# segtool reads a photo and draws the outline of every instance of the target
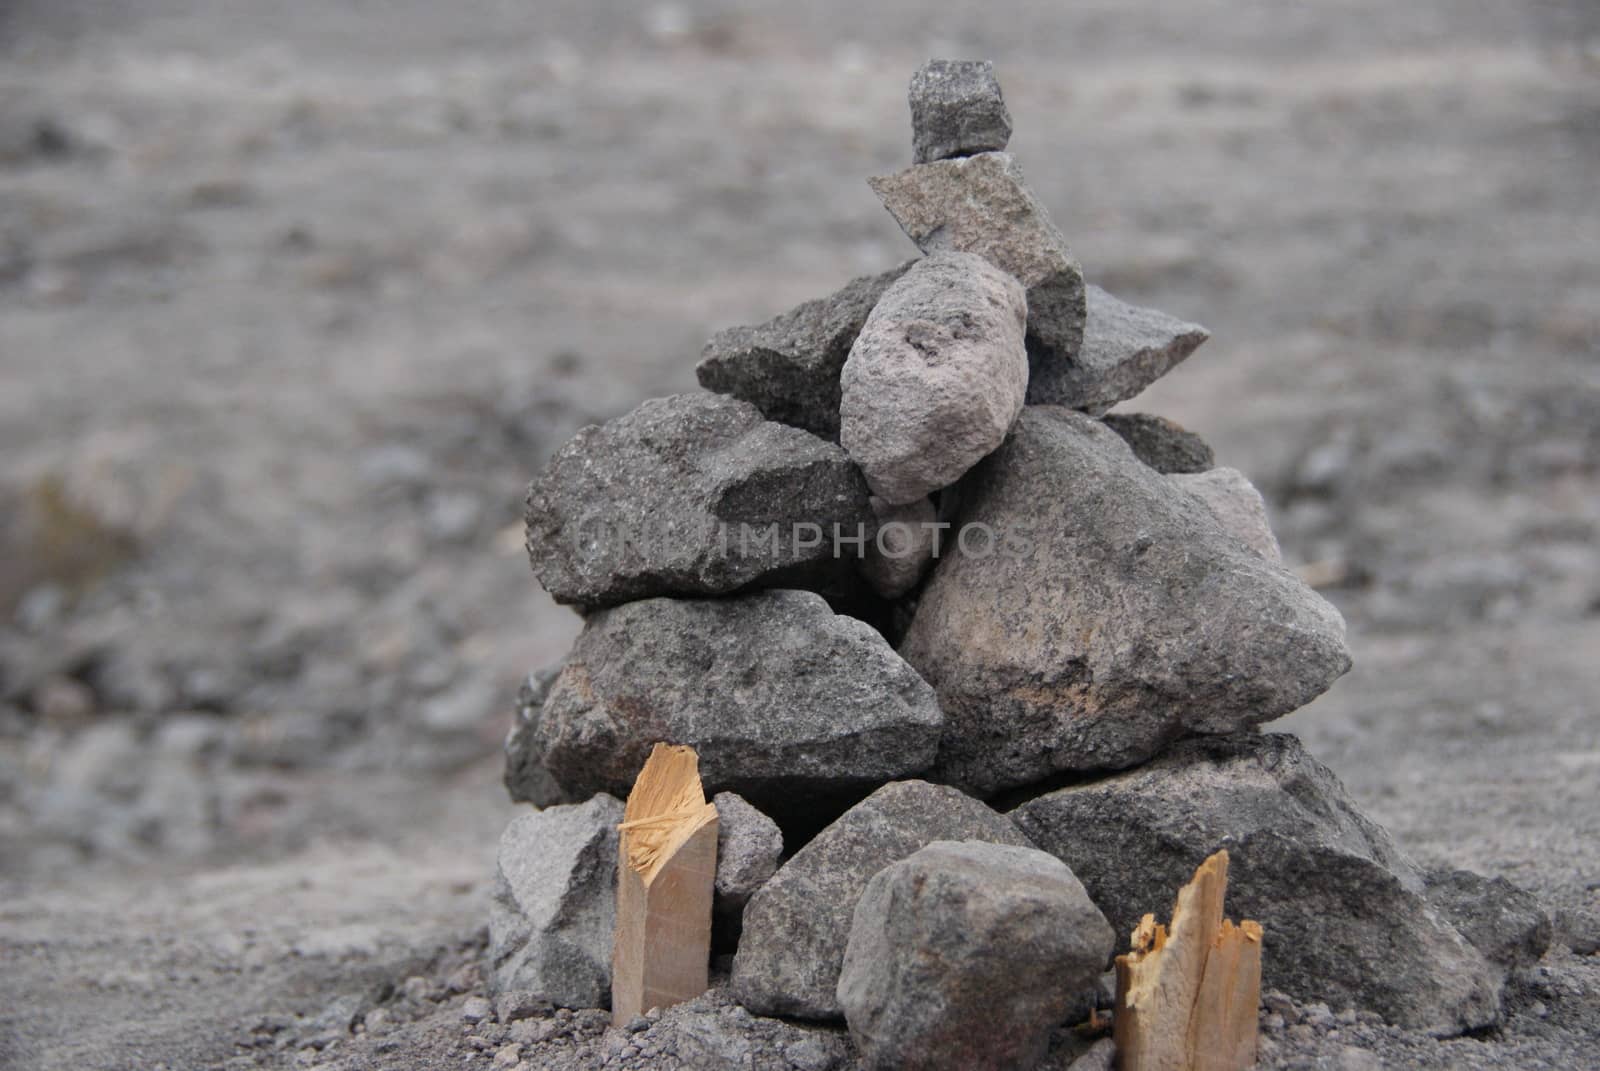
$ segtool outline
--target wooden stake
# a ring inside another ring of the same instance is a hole
[[[697,771],[698,759],[693,748],[657,743],[635,782],[620,823],[618,882],[613,955],[612,1007],[614,1024],[621,1025],[653,1007],[665,1007],[698,996],[708,988],[712,902],[717,846],[717,811],[706,799]]]
[[[1180,890],[1173,910],[1171,933],[1147,913],[1132,935],[1133,951],[1116,959],[1117,991],[1113,1034],[1119,1071],[1238,1071],[1253,1066],[1256,1059],[1262,928],[1252,920],[1235,924],[1222,918],[1229,855],[1221,850],[1201,864],[1192,880]]]

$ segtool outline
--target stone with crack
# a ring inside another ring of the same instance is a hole
[[[840,373],[856,338],[881,295],[915,263],[910,260],[880,274],[856,278],[833,294],[806,302],[761,325],[731,327],[715,334],[705,346],[695,372],[702,388],[753,403],[767,419],[798,427],[835,442],[839,435]]]
[[[908,94],[912,120],[914,160],[918,164],[990,151],[1005,150],[1012,132],[1012,123],[991,61],[932,59],[914,72]]]
[[[490,916],[491,989],[498,1000],[514,993],[519,1001],[542,1001],[568,1008],[606,1007],[610,997],[618,834],[616,828],[623,816],[622,802],[608,795],[596,795],[584,803],[551,807],[514,818],[500,837],[496,881]]]
[[[1099,416],[1121,401],[1134,397],[1193,353],[1210,335],[1205,328],[1158,311],[1125,302],[1091,284],[1086,289],[1086,318],[1081,347],[1068,359],[1036,359],[1027,398],[1029,404],[1062,405]]]
[[[1282,563],[1282,553],[1271,527],[1264,498],[1252,483],[1239,470],[1228,467],[1217,467],[1202,473],[1172,475],[1167,479],[1203,502],[1226,531],[1264,559],[1277,563]]]
[[[820,596],[805,591],[775,590],[716,600],[649,599],[591,613],[545,701],[536,733],[528,740],[558,784],[576,798],[603,791],[626,796],[654,743],[663,741],[695,747],[700,774],[708,792],[734,791],[777,820],[851,803],[877,784],[926,769],[933,760],[943,719],[931,688],[864,622],[834,613]]]
[[[896,174],[871,178],[868,182],[911,240],[926,254],[947,250],[976,253],[1019,280],[1026,289],[1028,312],[1028,342],[1034,376],[1056,362],[1068,361],[1077,354],[1084,337],[1086,302],[1082,271],[1062,235],[1025,182],[1019,167],[1007,152],[989,152],[918,165]]]
[[[1029,406],[1002,448],[979,465],[961,485],[960,535],[924,586],[901,653],[936,688],[946,719],[937,776],[982,796],[1059,773],[1131,766],[1185,733],[1226,733],[1289,713],[1322,692],[1351,665],[1339,612],[1291,573],[1254,553],[1225,531],[1208,508],[1138,461],[1120,438],[1097,420],[1066,408]]]
[[[1293,735],[1247,733],[1184,740],[1146,766],[1111,777],[1050,792],[1019,806],[1011,815],[1033,841],[1068,864],[1121,935],[1130,934],[1143,914],[1167,912],[1174,895],[1209,854],[1226,847],[1229,855],[1229,911],[1259,921],[1264,929],[1263,984],[1305,1001],[1370,1010],[1401,1026],[1445,1037],[1491,1025],[1499,1015],[1498,972],[1427,900],[1425,880],[1383,829],[1357,812],[1335,775],[1307,754]]]
[[[1215,459],[1211,448],[1200,436],[1163,417],[1142,413],[1110,413],[1103,417],[1103,422],[1120,436],[1143,463],[1164,474],[1201,473],[1214,467]]]
[[[971,253],[936,252],[921,260],[883,294],[854,343],[841,374],[840,444],[860,467],[874,495],[893,505],[905,505],[951,484],[1001,443],[1023,406],[1029,375],[1024,337],[1028,306],[1019,282],[983,258]]]
[[[1111,957],[1115,937],[1108,922],[1066,864],[1036,849],[976,842],[937,841],[876,872],[856,904],[837,992],[864,1068],[886,1070],[907,1067],[961,1071],[997,1071],[1034,1066],[1047,1051],[1052,1031],[1072,1011],[1076,993],[1094,985]]]
[[[734,962],[731,983],[738,1001],[755,1013],[831,1020],[843,1016],[837,988],[856,903],[876,872],[937,840],[975,840],[1019,847],[1031,847],[1017,827],[982,803],[952,788],[914,780],[886,784],[848,811],[790,858],[746,905],[743,934]]]
[[[799,429],[768,421],[749,402],[703,393],[652,399],[621,418],[580,431],[529,486],[526,505],[527,550],[539,582],[560,602],[599,606],[664,595],[718,595],[754,587],[790,586],[827,590],[848,589],[854,578],[851,563],[833,553],[833,526],[852,534],[871,522],[867,488],[857,468],[840,448]]]

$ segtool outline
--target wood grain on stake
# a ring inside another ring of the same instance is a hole
[[[1231,922],[1223,917],[1228,861],[1227,851],[1219,851],[1200,864],[1193,879],[1179,891],[1172,915],[1171,933],[1147,913],[1133,933],[1133,951],[1116,959],[1117,990],[1114,1036],[1119,1071],[1237,1071],[1255,1064],[1260,986],[1262,928],[1254,921]]]
[[[617,904],[614,936],[612,998],[613,1022],[620,1025],[654,1007],[665,1007],[696,997],[708,989],[712,900],[716,865],[717,813],[714,805],[706,801],[698,772],[698,756],[691,747],[656,743],[630,793],[620,826]]]

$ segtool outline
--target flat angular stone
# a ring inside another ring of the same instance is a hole
[[[880,1071],[910,1067],[956,1071],[996,1071],[1032,1067],[1046,1054],[1052,1030],[1070,1014],[1078,992],[1095,985],[1114,949],[1113,930],[1069,868],[1051,856],[1035,849],[976,842],[937,841],[874,874],[856,905],[837,992],[865,1068]]]
[[[1023,406],[1029,371],[1024,336],[1028,305],[1018,281],[974,253],[937,252],[920,261],[885,292],[855,341],[841,375],[841,445],[862,470],[873,493],[892,505],[906,505],[952,483],[1000,444]]]
[[[627,793],[656,741],[690,745],[699,754],[699,771],[707,792],[734,791],[777,820],[852,801],[879,783],[926,769],[934,758],[942,717],[931,689],[867,623],[834,613],[819,595],[778,589],[718,600],[650,599],[591,613],[544,703],[537,731],[529,740],[562,790],[580,798],[594,792]]]
[[[1062,405],[1100,416],[1119,402],[1135,396],[1190,355],[1210,336],[1204,327],[1122,301],[1097,286],[1086,287],[1086,321],[1080,349],[1068,359],[1036,361],[1028,392],[1028,404]]]
[[[1075,357],[1083,340],[1087,306],[1082,271],[1062,235],[1024,181],[1021,171],[1009,153],[992,152],[918,165],[896,174],[868,179],[870,185],[905,232],[924,253],[951,250],[979,254],[1021,282],[1027,291],[1029,348],[1035,377],[1052,364]]]
[[[1549,947],[1553,936],[1552,920],[1534,896],[1501,877],[1490,878],[1467,870],[1445,868],[1427,872],[1424,876],[1428,902],[1492,963],[1507,969],[1529,966],[1539,961]]]
[[[913,130],[914,161],[918,164],[1007,148],[1013,125],[990,61],[933,59],[917,70],[910,83],[909,98]]]
[[[753,403],[767,419],[801,428],[834,442],[839,435],[840,373],[861,327],[885,290],[905,273],[914,261],[908,261],[879,274],[857,278],[827,297],[809,301],[761,325],[733,327],[716,333],[706,345],[695,373],[702,388]]]
[[[1174,484],[1203,502],[1226,531],[1266,560],[1281,564],[1282,553],[1271,527],[1264,499],[1252,483],[1237,468],[1217,467],[1202,473],[1173,475],[1167,478]]]
[[[1208,508],[1138,461],[1122,440],[1097,420],[1064,408],[1028,406],[1003,447],[979,465],[962,484],[961,535],[925,584],[901,653],[936,688],[947,719],[938,777],[982,796],[1061,772],[1124,767],[1143,761],[1184,733],[1233,731],[1291,712],[1323,691],[1351,665],[1339,612],[1291,573],[1261,558],[1224,530]]]
[[[840,448],[799,429],[764,420],[753,404],[703,393],[650,400],[621,418],[579,432],[532,483],[527,494],[527,547],[535,575],[558,602],[599,606],[664,595],[715,595],[753,587],[788,586],[833,590],[847,585],[854,571],[847,559],[833,555],[834,524],[850,534],[871,521],[867,488],[857,468]]]
[[[935,561],[938,547],[938,512],[931,499],[925,498],[894,507],[874,497],[871,501],[876,521],[875,535],[858,564],[859,572],[878,595],[889,600],[899,599],[913,590]]]
[[[1031,847],[1017,827],[985,805],[952,788],[912,780],[887,784],[853,807],[798,852],[753,897],[745,910],[743,934],[733,966],[732,987],[741,1004],[756,1013],[830,1019],[844,1015],[836,990],[857,901],[874,873],[937,840],[975,840],[1020,847]]]
[[[1445,1037],[1492,1024],[1499,1014],[1497,970],[1427,903],[1424,879],[1381,828],[1358,813],[1335,776],[1306,753],[1297,738],[1282,734],[1243,733],[1182,741],[1153,762],[1120,775],[1048,793],[1017,808],[1011,815],[1037,845],[1067,862],[1123,940],[1147,911],[1161,915],[1201,861],[1221,847],[1229,851],[1228,911],[1259,921],[1264,929],[1263,987],[1281,990],[1302,1001],[1370,1010],[1401,1026]]]
[[[616,825],[622,820],[623,804],[612,796],[598,795],[582,804],[559,806],[520,815],[507,826],[500,839],[496,883],[490,918],[491,989],[497,994],[512,994],[569,1008],[602,1007],[609,1005],[618,835]]]
[[[1133,413],[1111,413],[1103,417],[1103,422],[1125,440],[1138,459],[1162,474],[1200,473],[1211,469],[1215,463],[1214,453],[1201,437],[1174,422],[1153,414]]]

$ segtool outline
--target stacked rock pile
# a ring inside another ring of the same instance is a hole
[[[697,373],[708,393],[661,398],[575,436],[533,482],[527,497],[527,549],[540,583],[585,618],[568,658],[526,684],[507,743],[507,788],[540,809],[517,818],[503,835],[492,937],[493,977],[503,1016],[534,1006],[602,1006],[607,999],[619,804],[657,741],[692,745],[721,816],[716,939],[732,956],[730,992],[752,1014],[844,1022],[869,1066],[1026,1066],[1099,981],[1114,947],[1147,911],[1164,917],[1176,889],[1219,847],[1231,853],[1230,906],[1265,926],[1265,985],[1304,1000],[1376,1012],[1398,1024],[1446,1036],[1494,1023],[1505,969],[1542,951],[1539,912],[1515,891],[1466,874],[1423,875],[1293,737],[1255,731],[1325,691],[1351,665],[1340,614],[1283,565],[1259,493],[1192,434],[1156,416],[1106,414],[1184,360],[1207,338],[1206,330],[1094,288],[1006,149],[1011,121],[988,62],[932,61],[911,82],[915,165],[869,183],[923,255],[754,327],[733,327],[709,341]]]

